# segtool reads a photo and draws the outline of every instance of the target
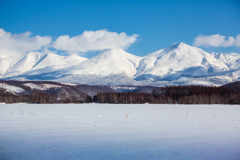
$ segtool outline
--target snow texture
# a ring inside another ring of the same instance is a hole
[[[137,89],[138,89],[138,87],[130,86],[110,86],[110,88],[118,92],[131,92]]]
[[[110,49],[112,50],[107,50],[92,58],[78,65],[71,67],[65,71],[71,74],[88,74],[101,75],[106,76],[112,74],[123,74],[132,77],[137,73],[136,69],[138,66],[139,62],[141,58],[128,53],[121,49]]]
[[[30,83],[26,83],[22,85],[32,88],[31,89],[43,90],[46,90],[52,88],[61,88],[62,86],[51,84],[40,84]]]
[[[240,106],[236,105],[161,105],[139,104],[133,105],[111,104],[14,104],[8,105],[4,104],[0,104],[0,159],[22,160],[51,159],[119,159],[161,159],[198,160],[202,159],[207,160],[235,160],[240,159]]]
[[[66,85],[73,86],[77,86],[79,84],[69,83],[61,82],[61,84]]]
[[[62,56],[51,53],[47,54],[38,52],[29,52],[29,53],[22,57],[16,60],[16,62],[10,66],[9,67],[6,71],[4,75],[7,77],[17,76],[22,74],[25,75],[39,75],[39,74],[51,72],[55,70],[65,68],[82,62],[86,60],[87,60],[87,58],[81,57],[76,55]]]
[[[3,83],[0,83],[0,90],[2,87],[2,89],[6,90],[6,91],[14,94],[17,93],[25,92],[25,90],[19,87],[14,86]]]

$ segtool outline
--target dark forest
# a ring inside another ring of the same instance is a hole
[[[38,90],[27,87],[25,84],[30,82],[29,81],[4,81],[0,82],[5,84],[23,88],[26,92],[17,93],[13,93],[3,89],[0,89],[0,102],[9,103],[17,103],[21,102],[28,103],[92,103],[90,102],[99,103],[126,104],[141,104],[145,103],[160,104],[240,104],[240,82],[236,82],[227,84],[223,86],[217,87],[189,85],[190,86],[175,86],[159,87],[139,86],[139,88],[130,92],[117,92],[113,90],[108,86],[97,86],[81,85],[71,86],[62,84],[57,82],[41,81],[30,81],[33,83],[40,86],[46,84],[53,84],[61,87],[55,88],[50,88],[46,90]]]

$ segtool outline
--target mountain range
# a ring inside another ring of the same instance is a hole
[[[63,56],[52,53],[31,52],[19,58],[0,57],[0,79],[5,80],[35,80],[39,81],[44,80],[94,85],[145,85],[155,86],[178,85],[187,85],[191,84],[204,85],[212,85],[217,86],[240,80],[240,54],[234,53],[227,54],[223,53],[208,53],[199,48],[193,47],[181,42],[182,43],[176,43],[164,49],[158,50],[143,57],[139,57],[126,52],[121,49],[114,49],[106,50],[99,54],[89,59],[76,55]]]

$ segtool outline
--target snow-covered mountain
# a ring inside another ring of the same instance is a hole
[[[215,58],[220,62],[225,63],[229,68],[230,69],[236,69],[240,68],[240,54],[234,53],[227,54],[223,53],[217,53],[211,52],[211,53],[214,57]]]
[[[129,77],[133,77],[136,74],[137,70],[136,70],[138,66],[141,59],[142,58],[128,53],[121,49],[110,49],[112,50],[107,50],[92,58],[84,62],[71,67],[66,70],[68,74],[74,74],[74,75],[78,74],[82,74],[86,75],[87,74],[91,74],[105,76],[119,74],[123,74]]]
[[[221,85],[235,81],[240,80],[240,54],[234,53],[229,54],[219,53],[210,53],[206,52],[201,49],[182,43],[178,43],[149,54],[143,57],[139,57],[126,52],[121,49],[115,49],[107,50],[89,59],[76,55],[62,56],[51,53],[46,54],[37,52],[31,52],[20,58],[16,59],[5,57],[0,58],[0,79],[37,80],[50,80],[95,85],[152,85],[159,86],[185,84],[219,85]]]
[[[7,57],[4,56],[0,57],[0,77],[4,75],[8,68],[10,67],[13,62],[14,62],[15,58]]]
[[[157,51],[144,56],[139,65],[138,72],[136,75],[136,79],[140,80],[143,79],[147,79],[157,77],[162,79],[166,79],[166,77],[170,77],[169,80],[178,79],[182,77],[199,77],[203,76],[212,75],[217,72],[224,71],[228,70],[228,66],[223,62],[218,60],[212,55],[198,48],[187,45],[183,43],[174,44],[167,48],[163,49]]]
[[[12,77],[22,75],[36,75],[53,71],[55,70],[64,68],[69,67],[73,65],[78,64],[82,62],[87,60],[87,58],[78,56],[77,55],[61,56],[56,54],[50,53],[47,54],[43,53],[35,52],[31,52],[20,58],[14,61],[17,61],[11,65],[9,65],[4,74],[4,77]]]

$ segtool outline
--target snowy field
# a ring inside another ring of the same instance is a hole
[[[144,104],[140,105],[104,104],[10,104],[0,104],[0,160],[46,160],[50,159],[54,160],[95,159],[109,159],[113,160],[120,159],[144,159],[195,160],[201,159],[206,160],[240,160],[240,106],[234,105],[154,105]]]

